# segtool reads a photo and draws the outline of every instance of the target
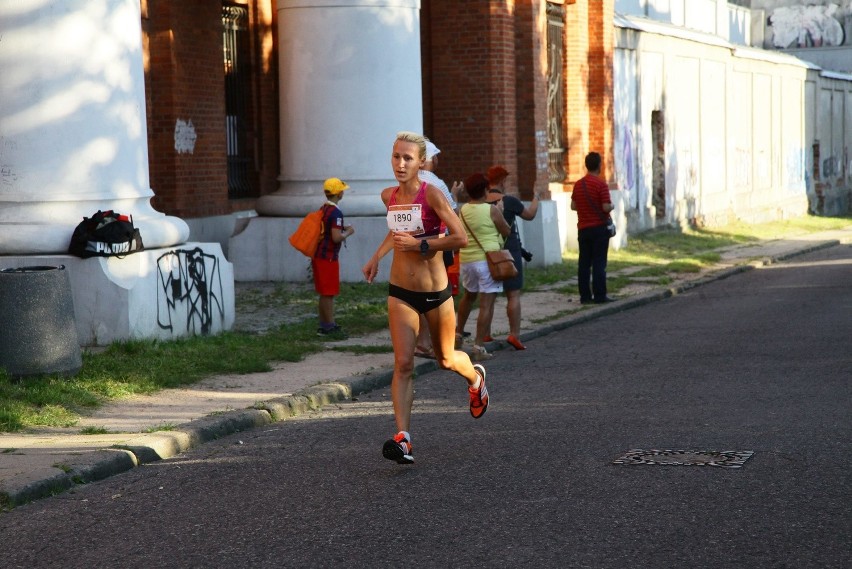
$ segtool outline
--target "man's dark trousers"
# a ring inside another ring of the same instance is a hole
[[[579,255],[578,268],[578,284],[581,302],[603,301],[607,298],[606,275],[607,257],[610,237],[606,225],[601,225],[578,230]]]

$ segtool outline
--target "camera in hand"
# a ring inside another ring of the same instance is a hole
[[[522,247],[521,250],[521,254],[524,260],[528,261],[526,262],[531,262],[532,258],[533,258],[533,254]]]

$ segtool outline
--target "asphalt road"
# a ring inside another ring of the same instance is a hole
[[[492,406],[479,422],[469,417],[463,380],[444,371],[418,379],[413,429],[415,465],[402,467],[381,458],[381,444],[393,431],[388,390],[376,391],[321,413],[222,439],[180,456],[0,514],[0,567],[523,567],[852,567],[851,386],[852,373],[852,246],[839,246],[698,287],[685,294],[589,322],[529,342],[527,352],[502,352],[487,365]],[[755,452],[740,468],[612,463],[631,449],[656,449]]]

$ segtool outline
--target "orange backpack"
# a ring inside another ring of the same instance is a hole
[[[311,258],[313,257],[319,244],[320,239],[323,233],[323,222],[324,206],[318,210],[309,213],[305,216],[296,230],[289,238],[290,244],[304,255]]]

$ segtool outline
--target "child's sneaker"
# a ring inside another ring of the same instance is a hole
[[[413,464],[412,447],[408,433],[401,431],[392,438],[386,441],[383,446],[382,453],[386,459],[393,460],[400,464]]]
[[[488,407],[489,397],[485,382],[486,372],[484,367],[480,364],[474,364],[474,368],[481,379],[480,384],[478,389],[468,388],[470,400],[470,412],[473,417],[477,419],[484,415]]]
[[[317,335],[322,337],[326,337],[332,340],[343,340],[348,339],[348,334],[342,330],[342,329],[339,325],[335,325],[330,328],[326,328],[320,327],[317,331]]]

